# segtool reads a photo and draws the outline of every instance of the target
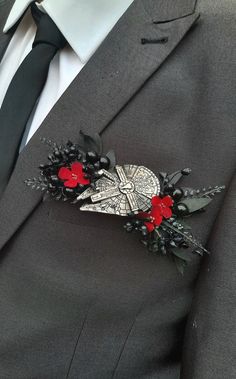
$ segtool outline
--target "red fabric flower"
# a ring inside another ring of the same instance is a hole
[[[85,185],[90,183],[89,179],[88,179],[84,177],[83,166],[82,164],[78,162],[73,162],[70,169],[65,167],[61,167],[58,173],[58,177],[62,180],[67,180],[63,183],[65,187],[74,188],[79,184],[81,184]]]
[[[148,219],[150,220],[145,222],[144,223],[148,230],[148,232],[152,232],[155,228],[155,227],[160,225],[163,221],[163,217],[167,219],[171,217],[172,215],[172,211],[170,207],[172,207],[174,202],[172,198],[170,196],[166,196],[163,198],[158,197],[160,196],[154,196],[151,201],[152,205],[151,211],[147,212],[143,212],[139,213],[138,217]]]

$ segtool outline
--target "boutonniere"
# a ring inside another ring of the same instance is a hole
[[[183,273],[185,267],[191,259],[192,253],[202,255],[209,252],[193,235],[190,227],[185,221],[196,212],[203,212],[213,199],[215,195],[221,192],[226,186],[220,186],[198,189],[194,189],[180,186],[179,183],[182,178],[187,176],[192,172],[188,167],[170,174],[164,172],[154,173],[146,167],[133,164],[118,165],[113,150],[104,154],[101,139],[99,135],[92,137],[80,132],[78,142],[74,143],[70,141],[61,145],[46,139],[41,141],[49,145],[52,151],[48,158],[48,162],[39,166],[40,174],[39,178],[27,179],[25,183],[35,189],[44,191],[57,201],[69,201],[73,204],[78,204],[81,211],[97,212],[125,217],[124,229],[129,233],[136,232],[140,237],[140,241],[150,253],[166,255],[174,260],[179,271]]]

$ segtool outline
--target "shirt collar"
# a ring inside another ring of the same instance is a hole
[[[37,6],[51,17],[70,45],[79,57],[81,61],[85,63],[92,55],[122,15],[134,0],[119,0],[117,1],[105,0],[44,0],[39,5],[37,2]],[[33,0],[16,0],[9,15],[3,30],[6,33],[19,19]]]

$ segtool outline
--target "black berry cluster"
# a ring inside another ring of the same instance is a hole
[[[189,211],[185,204],[181,203],[181,200],[184,196],[184,191],[182,188],[176,187],[177,182],[179,181],[182,176],[186,176],[190,174],[191,173],[191,169],[187,168],[184,169],[176,172],[170,175],[166,173],[161,173],[159,174],[161,185],[162,191],[161,196],[164,196],[169,195],[174,200],[173,213],[179,217],[183,217],[187,215],[188,215]]]
[[[141,240],[143,244],[147,247],[150,252],[156,253],[167,254],[168,250],[175,248],[188,248],[189,246],[186,241],[186,237],[182,234],[180,234],[181,230],[183,233],[184,228],[177,220],[175,215],[168,219],[168,227],[164,224],[160,225],[158,229],[156,229],[151,233],[149,233],[144,221],[149,221],[147,220],[137,218],[137,215],[130,213],[129,215],[129,219],[124,226],[125,230],[128,232],[138,231],[141,235]],[[173,227],[171,229],[169,225]]]
[[[52,151],[48,156],[48,163],[39,165],[39,168],[44,181],[47,185],[47,189],[50,194],[57,199],[72,200],[76,199],[87,187],[95,185],[94,183],[102,174],[101,170],[104,169],[108,170],[110,166],[110,160],[108,156],[99,154],[96,150],[89,150],[84,146],[80,146],[69,141],[64,145],[57,146],[55,143],[52,147]],[[88,179],[86,184],[80,183],[78,182],[76,186],[72,188],[65,186],[65,181],[60,178],[58,174],[61,168],[66,168],[70,170],[74,162],[79,162],[82,166],[83,174],[83,178]]]

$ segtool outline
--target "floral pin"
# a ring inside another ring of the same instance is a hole
[[[136,232],[140,234],[140,240],[150,253],[167,255],[174,261],[178,269],[182,274],[193,253],[201,255],[209,253],[206,249],[193,235],[190,227],[186,224],[184,219],[197,212],[203,211],[211,202],[216,194],[221,192],[226,186],[218,186],[200,189],[191,189],[177,185],[182,178],[190,174],[191,170],[187,168],[170,174],[162,172],[155,174],[144,166],[139,166],[131,164],[117,165],[114,152],[110,150],[107,154],[103,154],[102,141],[98,134],[92,137],[80,132],[78,142],[75,144],[69,141],[64,145],[59,145],[49,140],[44,139],[41,141],[51,146],[52,152],[48,157],[48,163],[39,165],[40,174],[39,178],[27,179],[25,183],[35,189],[41,190],[49,194],[56,200],[70,201],[73,205],[78,203],[81,211],[97,212],[126,217],[125,228],[127,232]]]

